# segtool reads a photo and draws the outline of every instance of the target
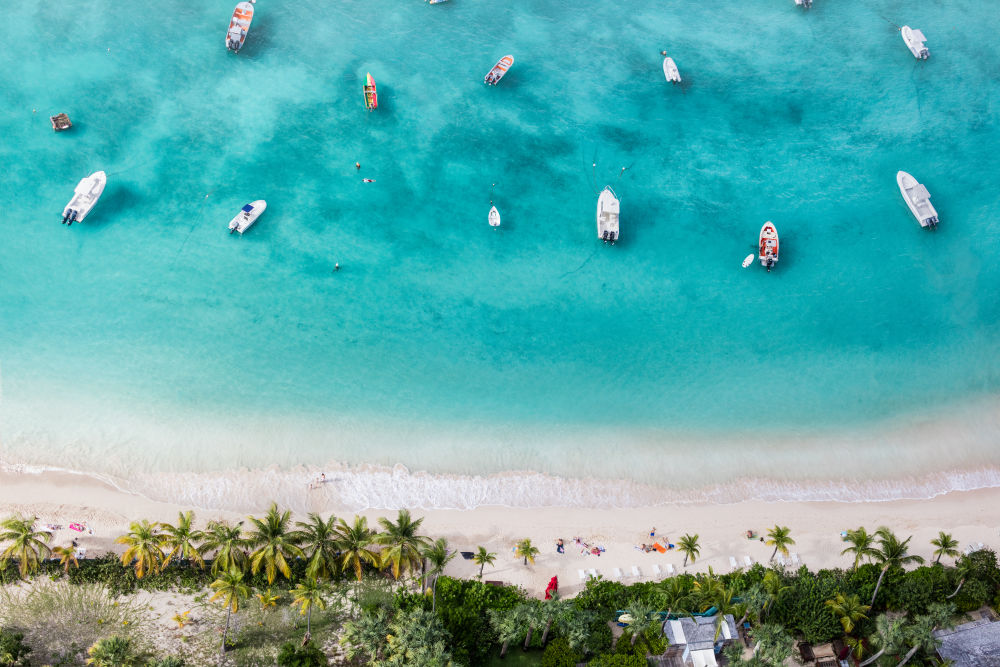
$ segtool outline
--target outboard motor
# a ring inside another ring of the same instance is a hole
[[[612,245],[614,245],[616,241],[617,237],[615,233],[610,231],[609,236],[611,244]]]
[[[70,211],[67,209],[64,213],[62,217],[62,224],[66,224],[68,219],[70,215]]]
[[[608,242],[608,234],[609,234],[608,230],[604,230],[602,234],[602,239],[605,244]]]

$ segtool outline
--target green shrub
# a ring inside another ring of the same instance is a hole
[[[574,667],[584,659],[583,655],[572,650],[565,638],[557,638],[549,643],[544,651],[541,662],[541,667]]]
[[[29,665],[28,654],[31,653],[31,648],[22,641],[25,636],[21,633],[0,629],[0,665],[7,667],[20,667]]]
[[[303,646],[298,646],[292,642],[287,642],[281,646],[277,658],[277,665],[280,667],[324,667],[328,665],[328,661],[324,653],[309,641]]]

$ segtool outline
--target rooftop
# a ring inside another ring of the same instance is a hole
[[[957,626],[953,629],[936,631],[934,635],[942,642],[937,651],[941,657],[952,661],[955,667],[996,667],[1000,662],[1000,623],[985,619]]]

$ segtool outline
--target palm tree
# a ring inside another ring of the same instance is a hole
[[[937,548],[933,553],[936,557],[935,564],[939,563],[942,556],[947,556],[956,558],[961,554],[956,547],[960,544],[957,540],[953,539],[951,535],[940,530],[938,538],[932,539],[931,544]]]
[[[957,561],[955,568],[955,573],[959,578],[959,582],[954,592],[945,598],[946,600],[950,600],[958,594],[972,570],[972,564],[966,559],[964,558]]]
[[[353,523],[349,524],[342,519],[338,519],[337,532],[337,548],[340,553],[340,566],[345,572],[349,569],[355,573],[357,581],[361,581],[364,564],[376,566],[379,561],[378,556],[370,550],[375,532],[368,527],[367,518],[362,516],[355,516]]]
[[[280,595],[274,595],[270,587],[265,591],[261,591],[255,594],[261,605],[261,609],[264,610],[277,606],[277,604],[280,599]]]
[[[671,577],[664,580],[657,586],[656,595],[654,599],[658,609],[666,608],[668,618],[675,610],[680,611],[686,610],[691,601],[691,591],[688,585],[688,580],[683,577]]]
[[[685,556],[683,564],[685,568],[689,559],[692,564],[700,554],[700,547],[698,543],[699,535],[695,533],[693,536],[689,534],[685,534],[678,542],[678,548]]]
[[[904,623],[902,619],[890,619],[883,613],[877,617],[875,623],[875,633],[872,638],[872,644],[879,649],[876,653],[861,663],[859,667],[863,667],[877,660],[887,652],[896,654],[904,639]]]
[[[870,609],[870,605],[864,605],[861,603],[858,595],[854,594],[847,596],[838,592],[834,599],[828,600],[825,603],[833,614],[838,618],[846,634],[851,634],[854,628],[857,623],[868,618],[866,614]]]
[[[588,646],[591,636],[590,629],[595,618],[595,612],[580,609],[569,603],[565,608],[565,612],[556,618],[561,636],[566,640],[571,650],[582,653],[588,652]]]
[[[869,606],[873,606],[884,576],[889,569],[894,566],[902,567],[910,563],[923,563],[924,559],[917,555],[908,555],[908,544],[912,536],[901,542],[887,527],[880,527],[876,532],[880,543],[877,549],[877,559],[883,566]]]
[[[308,577],[299,583],[296,588],[292,590],[293,600],[293,605],[300,605],[301,609],[299,613],[307,615],[307,625],[306,642],[311,636],[311,612],[314,606],[322,610],[326,608],[326,603],[324,596],[328,591],[325,585],[317,582],[316,577]]]
[[[767,597],[762,609],[762,614],[767,615],[773,606],[778,600],[782,594],[791,589],[791,586],[785,584],[781,575],[771,569],[764,576],[762,583],[762,587],[764,592]]]
[[[917,617],[914,622],[905,629],[904,634],[906,643],[910,644],[911,648],[896,667],[902,667],[909,661],[918,650],[923,650],[927,653],[932,655],[940,642],[933,634],[942,626],[951,627],[951,618],[955,610],[953,606],[949,604],[934,603],[928,606],[928,613]]]
[[[174,526],[166,523],[161,524],[161,529],[164,534],[163,541],[164,547],[169,550],[163,563],[163,567],[167,566],[172,559],[176,557],[183,561],[189,561],[192,565],[204,569],[204,561],[200,548],[196,546],[195,542],[203,540],[204,534],[200,531],[193,529],[194,513],[189,511],[178,515],[178,524]]]
[[[495,609],[488,610],[490,624],[497,637],[501,644],[501,650],[500,657],[505,658],[508,648],[509,642],[518,638],[521,633],[521,625],[519,621],[519,615],[515,614],[513,610],[509,611],[503,611]]]
[[[337,519],[332,515],[326,520],[316,513],[309,513],[307,522],[298,522],[297,540],[305,555],[308,560],[306,571],[307,576],[318,578],[330,578],[336,573],[337,545]]]
[[[250,595],[250,589],[243,581],[244,573],[234,567],[224,573],[209,586],[216,591],[210,600],[221,599],[227,610],[226,622],[220,648],[220,666],[224,659],[226,641],[232,613],[238,612],[240,603]]]
[[[134,562],[135,576],[140,579],[148,573],[155,574],[162,568],[165,556],[163,549],[164,537],[159,531],[159,523],[150,523],[145,519],[140,522],[131,522],[129,533],[117,538],[115,542],[128,546],[120,559],[123,566],[128,566]]]
[[[625,611],[632,618],[628,625],[628,630],[631,635],[631,644],[634,646],[638,638],[641,638],[646,649],[646,653],[652,653],[652,648],[646,635],[649,630],[659,627],[659,619],[655,614],[655,610],[644,602],[638,599],[633,599],[627,606]]]
[[[255,574],[263,567],[269,584],[273,583],[279,570],[286,579],[291,579],[291,571],[287,559],[295,557],[305,558],[305,554],[295,543],[298,535],[290,529],[291,511],[279,512],[276,503],[272,503],[264,519],[249,517],[255,529],[248,534],[248,541],[257,549],[250,555],[251,573]]]
[[[389,620],[387,611],[381,607],[370,613],[363,613],[356,619],[347,622],[344,627],[344,633],[340,640],[340,644],[347,647],[346,654],[349,660],[353,660],[362,655],[366,656],[371,664],[381,664],[382,657],[386,644],[389,631]]]
[[[5,566],[12,557],[18,561],[18,570],[21,578],[25,579],[39,567],[41,559],[48,557],[51,551],[47,544],[52,534],[35,530],[35,519],[22,516],[11,516],[0,522],[0,543],[11,542],[0,555],[0,564]]]
[[[875,535],[868,534],[864,527],[859,527],[857,530],[847,531],[847,540],[852,545],[842,550],[841,555],[845,555],[849,553],[854,554],[853,570],[857,568],[861,561],[877,557],[878,552],[874,545],[875,543]]]
[[[772,562],[779,550],[785,556],[789,556],[788,546],[796,544],[790,536],[790,528],[776,525],[767,532],[766,546],[774,546],[774,550],[770,559]]]
[[[524,565],[526,566],[530,560],[532,564],[534,564],[535,558],[540,552],[538,548],[532,545],[530,538],[525,538],[517,543],[515,549],[515,556],[519,558],[523,558]]]
[[[431,566],[431,570],[430,574],[433,578],[432,593],[432,611],[436,610],[436,586],[438,578],[442,572],[447,563],[451,561],[455,556],[457,552],[450,552],[447,543],[447,539],[440,538],[424,548],[422,556],[430,562]]]
[[[131,639],[118,636],[113,636],[99,640],[90,646],[87,652],[89,657],[84,663],[98,667],[133,667],[141,665],[146,665],[152,654],[137,647]]]
[[[76,550],[71,546],[60,546],[52,549],[52,553],[59,558],[59,562],[64,568],[64,573],[68,575],[68,572],[71,565],[79,569],[79,564],[76,555]]]
[[[210,571],[214,575],[236,568],[242,572],[246,570],[248,565],[248,558],[246,552],[247,542],[242,536],[242,521],[235,525],[231,525],[223,521],[214,521],[209,523],[207,529],[203,534],[202,552],[216,551]]]
[[[523,651],[527,651],[530,647],[531,641],[535,627],[544,624],[545,620],[540,610],[541,602],[530,598],[513,609],[513,616],[517,624],[521,627],[527,627],[525,638],[522,648]]]
[[[479,546],[477,551],[473,558],[473,563],[480,565],[480,571],[478,577],[481,579],[483,575],[484,566],[488,564],[492,566],[494,565],[497,553],[489,552],[484,546]]]
[[[549,599],[545,600],[541,603],[540,614],[544,622],[544,629],[542,634],[541,643],[543,649],[545,648],[552,625],[564,616],[570,612],[569,606],[566,601],[561,600],[556,590]]]
[[[389,567],[394,578],[398,580],[402,572],[412,572],[422,565],[423,560],[421,554],[430,542],[430,539],[417,533],[424,518],[413,520],[408,510],[404,509],[398,511],[396,522],[383,517],[378,520],[383,530],[375,539],[376,543],[385,546],[381,552],[381,567]]]

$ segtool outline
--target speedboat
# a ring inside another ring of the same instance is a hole
[[[226,37],[226,43],[227,49],[238,53],[243,46],[253,17],[254,11],[253,4],[256,0],[238,2],[233,13]]]
[[[931,196],[924,185],[920,184],[913,176],[904,171],[899,171],[896,178],[899,189],[911,212],[923,228],[935,228],[939,221],[937,213],[930,201]]]
[[[485,77],[485,83],[491,85],[495,85],[503,78],[514,61],[513,55],[506,55],[499,60]]]
[[[81,180],[75,188],[73,197],[63,210],[62,223],[70,225],[74,222],[82,222],[96,204],[102,194],[106,184],[106,175],[104,171],[98,171]]]
[[[364,86],[365,107],[370,111],[377,109],[378,105],[378,101],[375,81],[374,80],[370,73],[366,73],[366,82]]]
[[[812,0],[795,0],[795,4],[806,9],[810,8],[812,4]]]
[[[230,234],[238,231],[241,235],[253,225],[266,208],[266,201],[262,200],[256,200],[244,206],[238,214],[230,221],[229,226]]]
[[[927,39],[919,29],[913,29],[905,25],[899,30],[903,40],[916,59],[925,60],[929,58],[929,50],[924,44]]]
[[[663,70],[665,77],[668,82],[678,83],[681,82],[681,77],[678,69],[673,59],[669,56],[664,58],[663,65]]]
[[[620,204],[619,200],[611,187],[607,186],[600,194],[597,205],[597,232],[598,238],[613,245],[619,239],[619,224]]]
[[[490,210],[488,216],[488,222],[491,227],[499,227],[501,223],[500,213],[494,205]]]
[[[769,273],[773,265],[778,261],[779,255],[779,238],[775,227],[771,221],[768,221],[762,226],[759,237],[759,258],[761,265],[765,267]]]

